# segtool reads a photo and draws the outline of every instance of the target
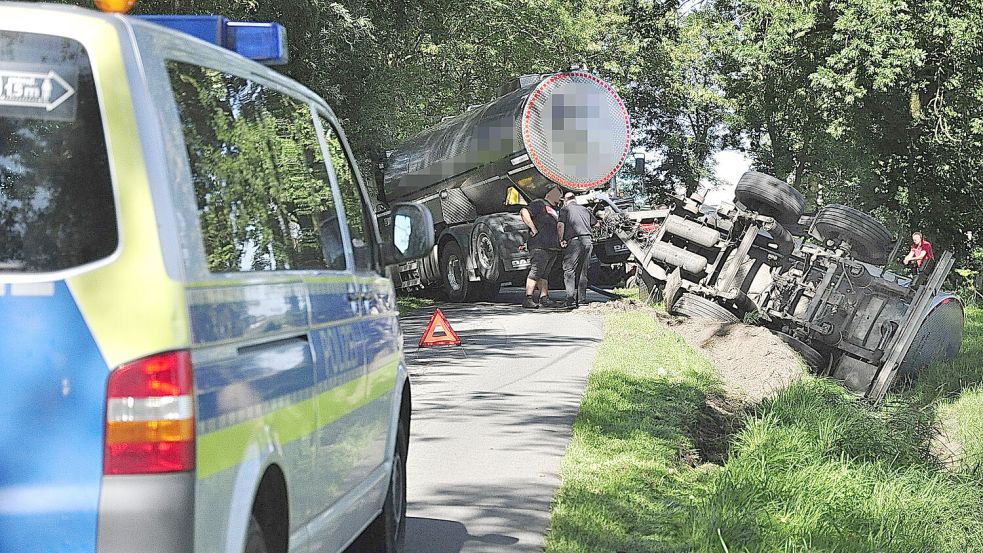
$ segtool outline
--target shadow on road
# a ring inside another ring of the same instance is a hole
[[[406,551],[427,551],[431,553],[460,553],[468,542],[475,542],[490,545],[509,546],[518,542],[518,538],[499,534],[471,535],[464,524],[456,521],[427,518],[408,517],[407,522],[407,532]]]

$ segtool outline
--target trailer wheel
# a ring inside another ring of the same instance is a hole
[[[785,182],[769,175],[753,171],[748,171],[742,175],[735,189],[735,197],[748,208],[764,215],[769,216],[781,223],[797,223],[804,210],[805,198],[800,192]]]
[[[488,225],[484,223],[479,223],[475,226],[474,233],[474,248],[477,271],[479,275],[485,281],[498,283],[502,273],[502,265],[501,256],[492,231]]]
[[[704,319],[722,322],[735,323],[739,322],[738,317],[722,306],[702,297],[689,293],[683,293],[670,310],[673,314],[686,316],[692,318]]]
[[[824,207],[817,215],[814,222],[815,233],[823,240],[839,240],[850,244],[852,257],[860,261],[875,264],[885,263],[893,245],[893,237],[886,227],[872,216],[848,206],[834,204]]]
[[[443,286],[449,300],[458,303],[467,301],[472,283],[468,279],[466,264],[466,260],[460,247],[456,242],[450,240],[442,249],[440,257],[440,269]]]
[[[801,356],[807,367],[816,372],[823,372],[827,367],[827,362],[824,356],[810,346],[798,339],[788,334],[781,332],[773,331],[784,343]]]

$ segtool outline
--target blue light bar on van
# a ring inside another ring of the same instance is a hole
[[[282,65],[288,63],[288,52],[285,27],[275,22],[260,23],[231,21],[221,16],[153,15],[143,15],[139,18],[188,34],[205,41],[234,51],[245,57],[267,65]]]

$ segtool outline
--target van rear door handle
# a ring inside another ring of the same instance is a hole
[[[309,335],[306,333],[290,337],[276,339],[260,343],[243,346],[237,348],[237,354],[244,354],[269,349],[276,347],[287,346],[296,343],[309,343]]]

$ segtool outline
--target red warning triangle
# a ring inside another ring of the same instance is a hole
[[[419,343],[420,347],[448,345],[460,345],[461,341],[440,309],[438,307],[433,314]],[[437,335],[438,329],[441,335]]]

